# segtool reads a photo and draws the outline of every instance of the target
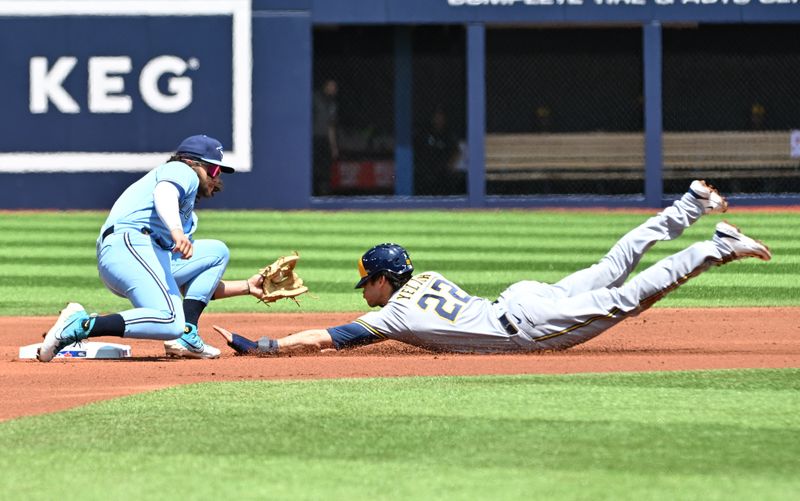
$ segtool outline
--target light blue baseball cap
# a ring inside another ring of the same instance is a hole
[[[177,154],[185,154],[196,157],[203,161],[220,166],[222,172],[229,173],[235,172],[234,167],[223,162],[223,149],[222,145],[218,140],[203,134],[191,136],[183,140],[176,150]]]

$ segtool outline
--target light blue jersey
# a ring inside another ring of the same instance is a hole
[[[182,162],[172,161],[161,165],[151,171],[127,188],[114,204],[101,230],[101,235],[108,228],[113,225],[116,231],[132,229],[140,231],[144,228],[151,232],[154,240],[163,243],[166,248],[170,248],[172,243],[170,232],[161,220],[156,212],[153,192],[158,182],[169,181],[179,189],[179,209],[183,230],[186,235],[192,235],[196,228],[196,217],[194,217],[194,205],[199,186],[199,181],[196,173],[189,166]]]
[[[160,182],[168,181],[177,188],[179,214],[184,233],[191,237],[196,229],[197,221],[194,206],[199,187],[198,174],[185,163],[176,161],[163,164],[149,172],[126,189],[115,203],[101,230],[97,243],[98,269],[102,281],[114,293],[130,300],[135,308],[119,312],[125,322],[125,337],[170,340],[183,334],[185,318],[182,303],[184,299],[209,303],[227,266],[229,255],[228,247],[219,240],[194,240],[192,258],[184,259],[180,253],[171,252],[174,243],[168,229],[159,216],[155,206],[154,191]]]
[[[142,175],[119,195],[101,228],[96,242],[97,268],[100,279],[111,292],[130,301],[132,308],[109,314],[90,314],[80,303],[69,303],[45,337],[36,357],[43,362],[50,361],[64,346],[91,337],[111,336],[163,340],[165,355],[180,358],[218,358],[221,351],[204,343],[199,334],[199,319],[210,300],[244,293],[227,288],[221,281],[231,255],[223,241],[207,239],[197,240],[193,238],[198,219],[193,211],[198,198],[212,197],[222,189],[221,173],[234,173],[236,168],[223,162],[223,146],[218,140],[203,134],[195,134],[184,139],[167,162]],[[246,281],[249,294],[251,281]]]

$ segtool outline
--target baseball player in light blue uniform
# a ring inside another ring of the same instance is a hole
[[[754,257],[767,261],[771,258],[770,250],[760,242],[744,235],[735,227],[725,222],[718,223],[713,239],[695,243],[683,250],[658,262],[625,282],[645,252],[658,241],[675,239],[704,214],[726,211],[727,202],[713,187],[702,181],[694,181],[686,194],[662,211],[625,235],[597,264],[568,276],[554,285],[533,281],[521,281],[510,286],[494,301],[470,295],[440,274],[432,271],[413,275],[413,266],[406,250],[395,244],[381,244],[366,252],[359,263],[361,279],[358,283],[369,306],[383,308],[365,314],[351,323],[331,328],[302,331],[277,340],[264,338],[254,342],[218,326],[213,326],[236,352],[284,354],[332,348],[339,349],[391,339],[435,351],[493,353],[565,349],[589,340],[626,318],[639,313],[691,278],[715,266],[746,257]]]
[[[98,269],[101,279],[113,293],[129,299],[134,308],[116,314],[100,316],[89,315],[79,303],[69,303],[46,336],[39,353],[38,360],[49,361],[65,346],[88,337],[117,336],[165,341],[165,350],[168,356],[195,358],[218,358],[219,350],[203,342],[197,331],[198,318],[211,299],[250,294],[260,297],[263,278],[256,274],[248,280],[221,281],[229,259],[228,247],[219,240],[193,240],[198,220],[194,210],[196,200],[213,196],[222,189],[221,173],[234,173],[234,168],[223,162],[223,148],[219,141],[203,134],[185,138],[168,162],[157,167],[127,188],[114,204],[97,238]]]

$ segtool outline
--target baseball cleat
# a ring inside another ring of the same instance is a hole
[[[203,348],[198,351],[196,351],[185,346],[178,340],[164,342],[165,351],[167,356],[173,358],[213,359],[219,358],[221,352],[220,350],[203,342]]]
[[[717,224],[713,240],[728,249],[732,251],[735,259],[739,259],[747,257],[755,257],[764,261],[769,261],[772,255],[768,247],[761,242],[745,235],[735,226],[725,221]]]
[[[714,186],[707,183],[703,180],[694,180],[689,187],[689,193],[693,195],[702,205],[704,214],[723,213],[727,211],[728,205],[726,198],[722,196]]]
[[[81,304],[77,303],[69,303],[60,313],[59,317],[55,323],[46,334],[41,346],[37,353],[37,359],[42,362],[48,362],[54,358],[57,353],[67,346],[87,338],[88,334],[83,329],[81,322],[89,316]]]
[[[196,326],[187,323],[183,335],[177,339],[164,342],[165,351],[167,356],[177,358],[212,359],[218,358],[221,352],[216,348],[205,343],[198,334]]]

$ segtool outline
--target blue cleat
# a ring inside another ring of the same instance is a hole
[[[90,328],[84,329],[83,325],[84,321],[90,318],[83,306],[77,303],[69,303],[61,312],[59,317],[53,326],[47,333],[41,346],[37,353],[38,360],[42,362],[48,362],[54,358],[58,352],[65,347],[88,338]]]
[[[183,335],[177,339],[164,342],[165,350],[167,356],[178,358],[214,359],[220,357],[220,350],[212,346],[205,344],[201,337],[199,336],[197,327],[191,323],[186,323]]]

